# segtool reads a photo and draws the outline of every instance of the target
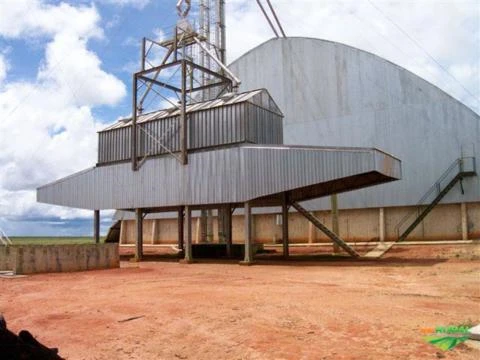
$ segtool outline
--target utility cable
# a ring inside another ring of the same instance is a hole
[[[287,37],[280,22],[272,5],[270,1],[271,0],[266,0],[269,7],[279,28],[282,35],[285,39]]]
[[[280,37],[278,33],[264,8],[260,1],[261,0],[256,0],[258,5],[260,8],[265,17],[274,33],[276,34],[274,35],[278,38]]]
[[[389,17],[378,7],[370,0],[367,0],[370,4],[373,7],[388,21],[392,24],[411,41],[426,54],[429,58],[458,84],[476,101],[480,104],[480,99],[478,98],[469,90],[453,75],[438,61],[425,49],[423,47],[420,43],[411,36],[401,27],[394,21]]]

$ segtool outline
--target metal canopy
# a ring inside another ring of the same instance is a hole
[[[374,148],[335,148],[290,146],[241,145],[234,147],[207,151],[191,152],[189,166],[185,167],[169,156],[164,156],[148,159],[139,171],[131,172],[128,162],[92,168],[39,188],[37,192],[37,200],[41,202],[78,208],[91,209],[134,209],[139,208],[163,211],[186,205],[202,207],[220,204],[233,204],[251,201],[257,206],[267,206],[281,204],[281,193],[290,192],[292,201],[300,201],[330,194],[401,179],[401,161],[392,156]]]

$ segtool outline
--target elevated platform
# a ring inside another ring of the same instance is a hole
[[[93,210],[112,209],[149,209],[150,212],[176,210],[179,206],[205,207],[223,204],[242,204],[248,201],[254,206],[276,206],[282,204],[282,194],[289,191],[290,201],[301,201],[401,179],[401,161],[392,156],[374,148],[336,148],[296,146],[238,145],[221,149],[189,153],[189,165],[183,166],[172,157],[167,155],[148,159],[139,171],[132,172],[130,163],[121,163],[91,168],[41,187],[37,189],[37,201],[45,203]]]

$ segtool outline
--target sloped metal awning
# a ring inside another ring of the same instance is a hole
[[[290,146],[241,145],[234,147],[189,153],[189,165],[183,166],[170,156],[165,156],[149,159],[138,172],[133,172],[129,163],[121,163],[105,166],[94,167],[36,189],[38,202],[94,210],[113,209],[132,209],[136,208],[166,210],[185,205],[196,206],[243,203],[249,201],[255,206],[273,206],[281,203],[281,193],[288,192],[292,201],[301,201],[396,180],[401,179],[401,161],[392,156],[374,148],[337,148]]]

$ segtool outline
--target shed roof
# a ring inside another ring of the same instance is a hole
[[[230,93],[215,99],[191,104],[187,105],[186,110],[187,114],[190,113],[219,107],[231,105],[245,102],[249,102],[273,112],[280,116],[284,115],[266,89],[258,89],[236,94]],[[180,115],[180,109],[176,107],[172,107],[170,108],[164,109],[144,114],[137,117],[137,123],[143,123],[156,120],[178,116]],[[108,131],[119,128],[131,126],[131,118],[120,119],[120,120],[104,129],[98,132]]]

